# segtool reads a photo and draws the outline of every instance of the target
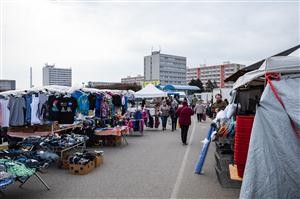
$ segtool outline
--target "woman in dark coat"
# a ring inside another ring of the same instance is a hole
[[[191,124],[191,117],[194,113],[192,109],[188,107],[188,105],[186,101],[183,101],[181,107],[177,109],[176,114],[178,115],[180,128],[181,128],[181,135],[182,143],[185,145],[189,144],[185,141],[187,141],[187,136],[189,127]]]

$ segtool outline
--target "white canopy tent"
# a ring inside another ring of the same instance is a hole
[[[279,56],[275,57],[272,57],[268,58],[260,68],[256,70],[249,72],[242,76],[237,80],[233,86],[233,89],[236,89],[242,86],[246,85],[263,76],[267,73],[273,73],[271,72],[278,73],[299,73],[300,71],[300,57],[294,56]]]
[[[163,91],[162,91],[157,88],[152,84],[147,85],[145,88],[144,88],[134,94],[135,98],[154,98],[163,97],[167,97],[167,93]]]

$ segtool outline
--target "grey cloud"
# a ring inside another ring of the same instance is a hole
[[[182,55],[188,57],[188,66],[196,66],[206,60],[207,64],[217,64],[223,61],[230,61],[248,64],[297,44],[299,43],[299,3],[144,3],[79,3],[59,3],[51,1],[43,1],[35,4],[4,3],[4,38],[3,47],[4,77],[10,79],[17,79],[19,87],[26,87],[29,83],[29,66],[33,66],[35,85],[41,84],[41,68],[45,62],[55,63],[62,67],[73,67],[73,83],[79,83],[91,80],[96,81],[119,81],[121,77],[143,73],[143,56],[149,54],[152,46],[156,49],[160,46],[165,53]]]

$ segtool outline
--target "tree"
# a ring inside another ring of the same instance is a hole
[[[203,84],[201,80],[199,79],[198,79],[194,82],[196,82],[196,86],[200,88],[200,92],[203,92],[204,90]]]
[[[196,84],[196,82],[193,78],[188,84],[191,86],[195,86]]]
[[[214,88],[218,88],[218,86],[215,80],[213,82],[213,86]]]
[[[212,80],[208,80],[206,83],[206,92],[212,92],[214,88],[214,86],[212,82],[210,81]]]

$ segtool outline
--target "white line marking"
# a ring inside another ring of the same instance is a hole
[[[193,122],[194,125],[193,126],[192,133],[189,140],[186,151],[185,152],[180,168],[179,172],[178,173],[174,187],[172,191],[171,198],[177,198],[177,197],[181,183],[181,182],[183,178],[184,171],[187,163],[187,159],[190,151],[190,146],[193,139],[194,134],[196,125],[195,117],[194,119]]]

